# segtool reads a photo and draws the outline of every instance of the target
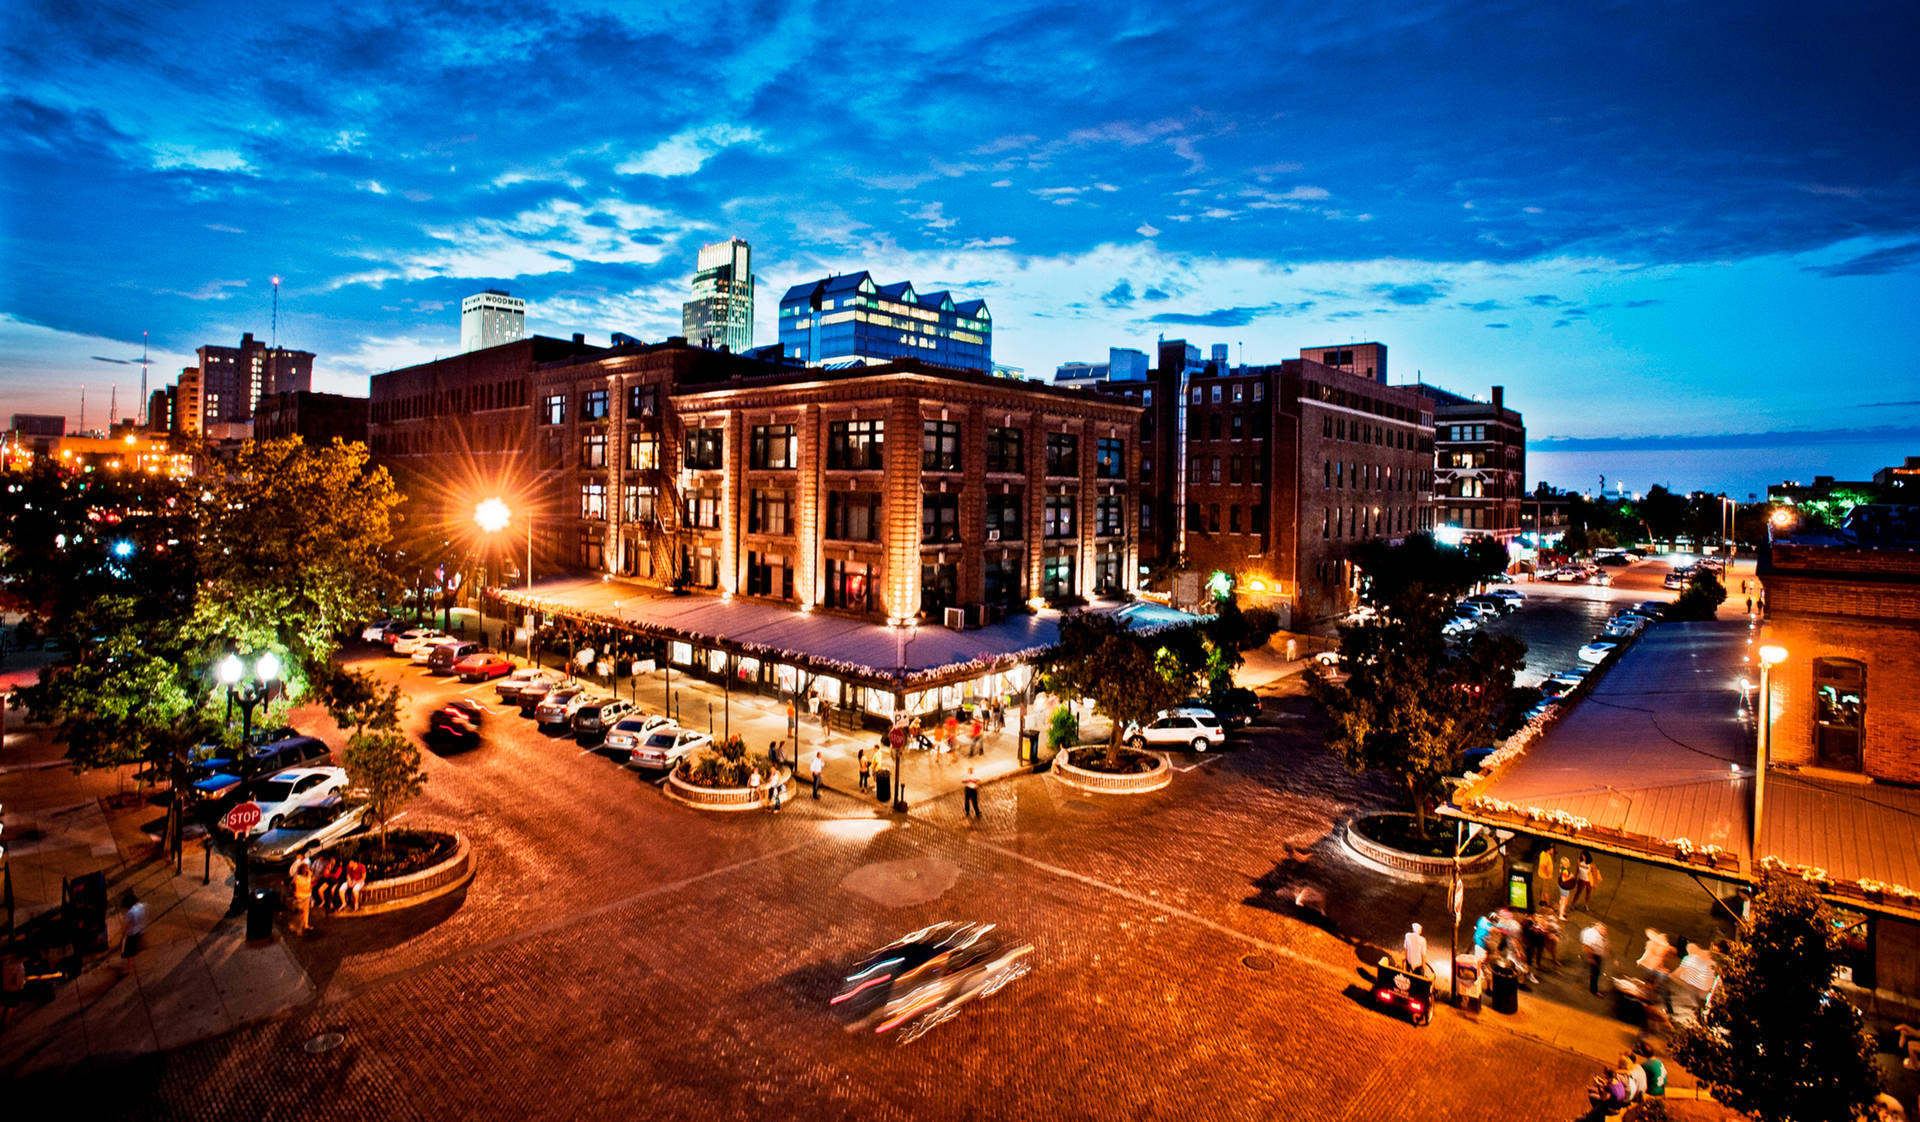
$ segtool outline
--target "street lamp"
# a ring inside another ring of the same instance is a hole
[[[1759,648],[1758,654],[1761,662],[1759,719],[1761,724],[1758,730],[1752,823],[1751,859],[1756,866],[1761,856],[1759,851],[1762,815],[1764,778],[1770,756],[1771,720],[1771,702],[1770,679],[1772,668],[1789,657],[1785,647],[1769,644]]]
[[[486,533],[496,533],[506,528],[511,520],[511,511],[505,502],[497,496],[482,501],[475,507],[475,523]],[[527,528],[527,589],[530,601],[533,585],[533,520],[530,513],[526,516]],[[528,662],[533,662],[531,616],[526,629]],[[526,610],[531,613],[530,603]]]
[[[242,688],[240,684],[247,674],[247,668],[237,654],[230,653],[218,666],[218,676],[228,689],[229,711],[236,697],[242,709],[243,729],[239,752],[242,801],[251,798],[251,783],[245,755],[250,746],[252,714],[255,708],[270,695],[281,669],[279,658],[271,651],[266,651],[255,661],[251,683]],[[237,839],[238,851],[236,858],[235,891],[230,910],[235,915],[246,908],[249,894],[250,834],[243,834]]]

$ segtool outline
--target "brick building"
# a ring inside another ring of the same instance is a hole
[[[1416,388],[1433,403],[1435,525],[1457,531],[1464,537],[1491,537],[1504,543],[1513,541],[1522,531],[1521,503],[1525,490],[1525,426],[1520,413],[1505,406],[1503,386],[1492,386],[1490,401],[1484,402],[1423,383]]]
[[[298,435],[309,445],[326,445],[336,438],[351,443],[366,443],[368,436],[369,398],[307,391],[290,391],[262,396],[256,407],[254,435],[259,441]]]

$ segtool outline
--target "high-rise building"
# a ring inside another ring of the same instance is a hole
[[[246,332],[237,347],[206,345],[196,350],[200,365],[183,371],[179,384],[185,431],[213,434],[217,427],[250,424],[259,398],[266,394],[310,390],[314,353],[269,346]]]
[[[954,301],[947,290],[918,294],[910,281],[880,286],[865,271],[794,285],[782,298],[779,311],[781,356],[816,366],[872,364],[904,359],[953,368],[986,372],[991,370],[991,317],[983,300]]]
[[[1525,429],[1521,413],[1505,406],[1503,386],[1492,386],[1491,402],[1483,402],[1422,383],[1417,390],[1434,404],[1435,448],[1434,500],[1437,526],[1468,538],[1487,536],[1508,543],[1522,532],[1521,500],[1525,492]]]
[[[697,257],[697,270],[692,283],[693,299],[683,304],[683,335],[694,345],[743,353],[753,347],[754,283],[751,268],[751,246],[740,238],[703,246]]]
[[[461,345],[463,353],[480,350],[519,340],[525,337],[526,300],[513,297],[504,291],[490,289],[463,299],[461,326]]]

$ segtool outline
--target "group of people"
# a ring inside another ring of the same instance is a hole
[[[1530,913],[1519,913],[1504,907],[1479,918],[1474,933],[1474,953],[1485,967],[1503,963],[1516,975],[1530,984],[1538,984],[1540,971],[1544,966],[1550,974],[1558,966],[1561,925],[1557,914],[1543,908]]]
[[[293,916],[290,928],[294,935],[306,934],[311,925],[311,909],[316,904],[327,911],[358,910],[368,875],[367,865],[357,859],[346,860],[322,853],[310,861],[304,853],[296,857],[288,872],[288,904]]]

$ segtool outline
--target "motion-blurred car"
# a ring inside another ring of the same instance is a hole
[[[584,705],[593,700],[583,684],[575,683],[571,685],[557,686],[548,691],[533,708],[532,716],[538,725],[544,728],[557,725],[570,726],[574,714]]]
[[[1189,698],[1182,703],[1182,708],[1193,708],[1213,712],[1227,729],[1250,726],[1261,710],[1259,697],[1252,690],[1235,687],[1217,692],[1205,698]]]
[[[829,1003],[843,1017],[846,1030],[885,1033],[908,1025],[902,1038],[909,1041],[954,1015],[967,1001],[993,993],[1029,971],[1032,945],[1007,936],[991,924],[946,922],[928,926],[860,959],[842,979]]]
[[[510,675],[515,671],[514,664],[503,654],[479,651],[468,654],[453,666],[453,672],[464,682],[477,682]]]
[[[673,766],[682,756],[712,743],[712,737],[708,734],[668,725],[655,728],[644,737],[630,754],[626,766],[639,770],[665,770]]]
[[[344,768],[328,766],[312,768],[293,768],[279,772],[266,779],[255,781],[250,797],[261,809],[260,821],[251,832],[257,834],[276,828],[283,816],[296,809],[319,801],[345,788],[348,780]]]
[[[432,628],[414,628],[403,632],[395,638],[391,645],[391,651],[394,655],[411,656],[417,648],[424,644],[431,644],[450,637],[445,632]]]
[[[458,698],[436,709],[429,717],[427,738],[429,742],[460,748],[472,747],[479,742],[486,714],[485,708],[478,702],[469,698]]]
[[[366,804],[349,803],[338,793],[310,805],[295,808],[281,816],[276,827],[261,834],[253,843],[252,856],[255,861],[271,864],[288,861],[299,852],[318,847],[355,832],[362,827],[366,813]]]
[[[603,750],[614,753],[626,753],[629,758],[634,750],[638,748],[648,733],[665,726],[671,726],[672,722],[662,714],[643,715],[635,711],[616,721],[607,732],[602,745]]]

